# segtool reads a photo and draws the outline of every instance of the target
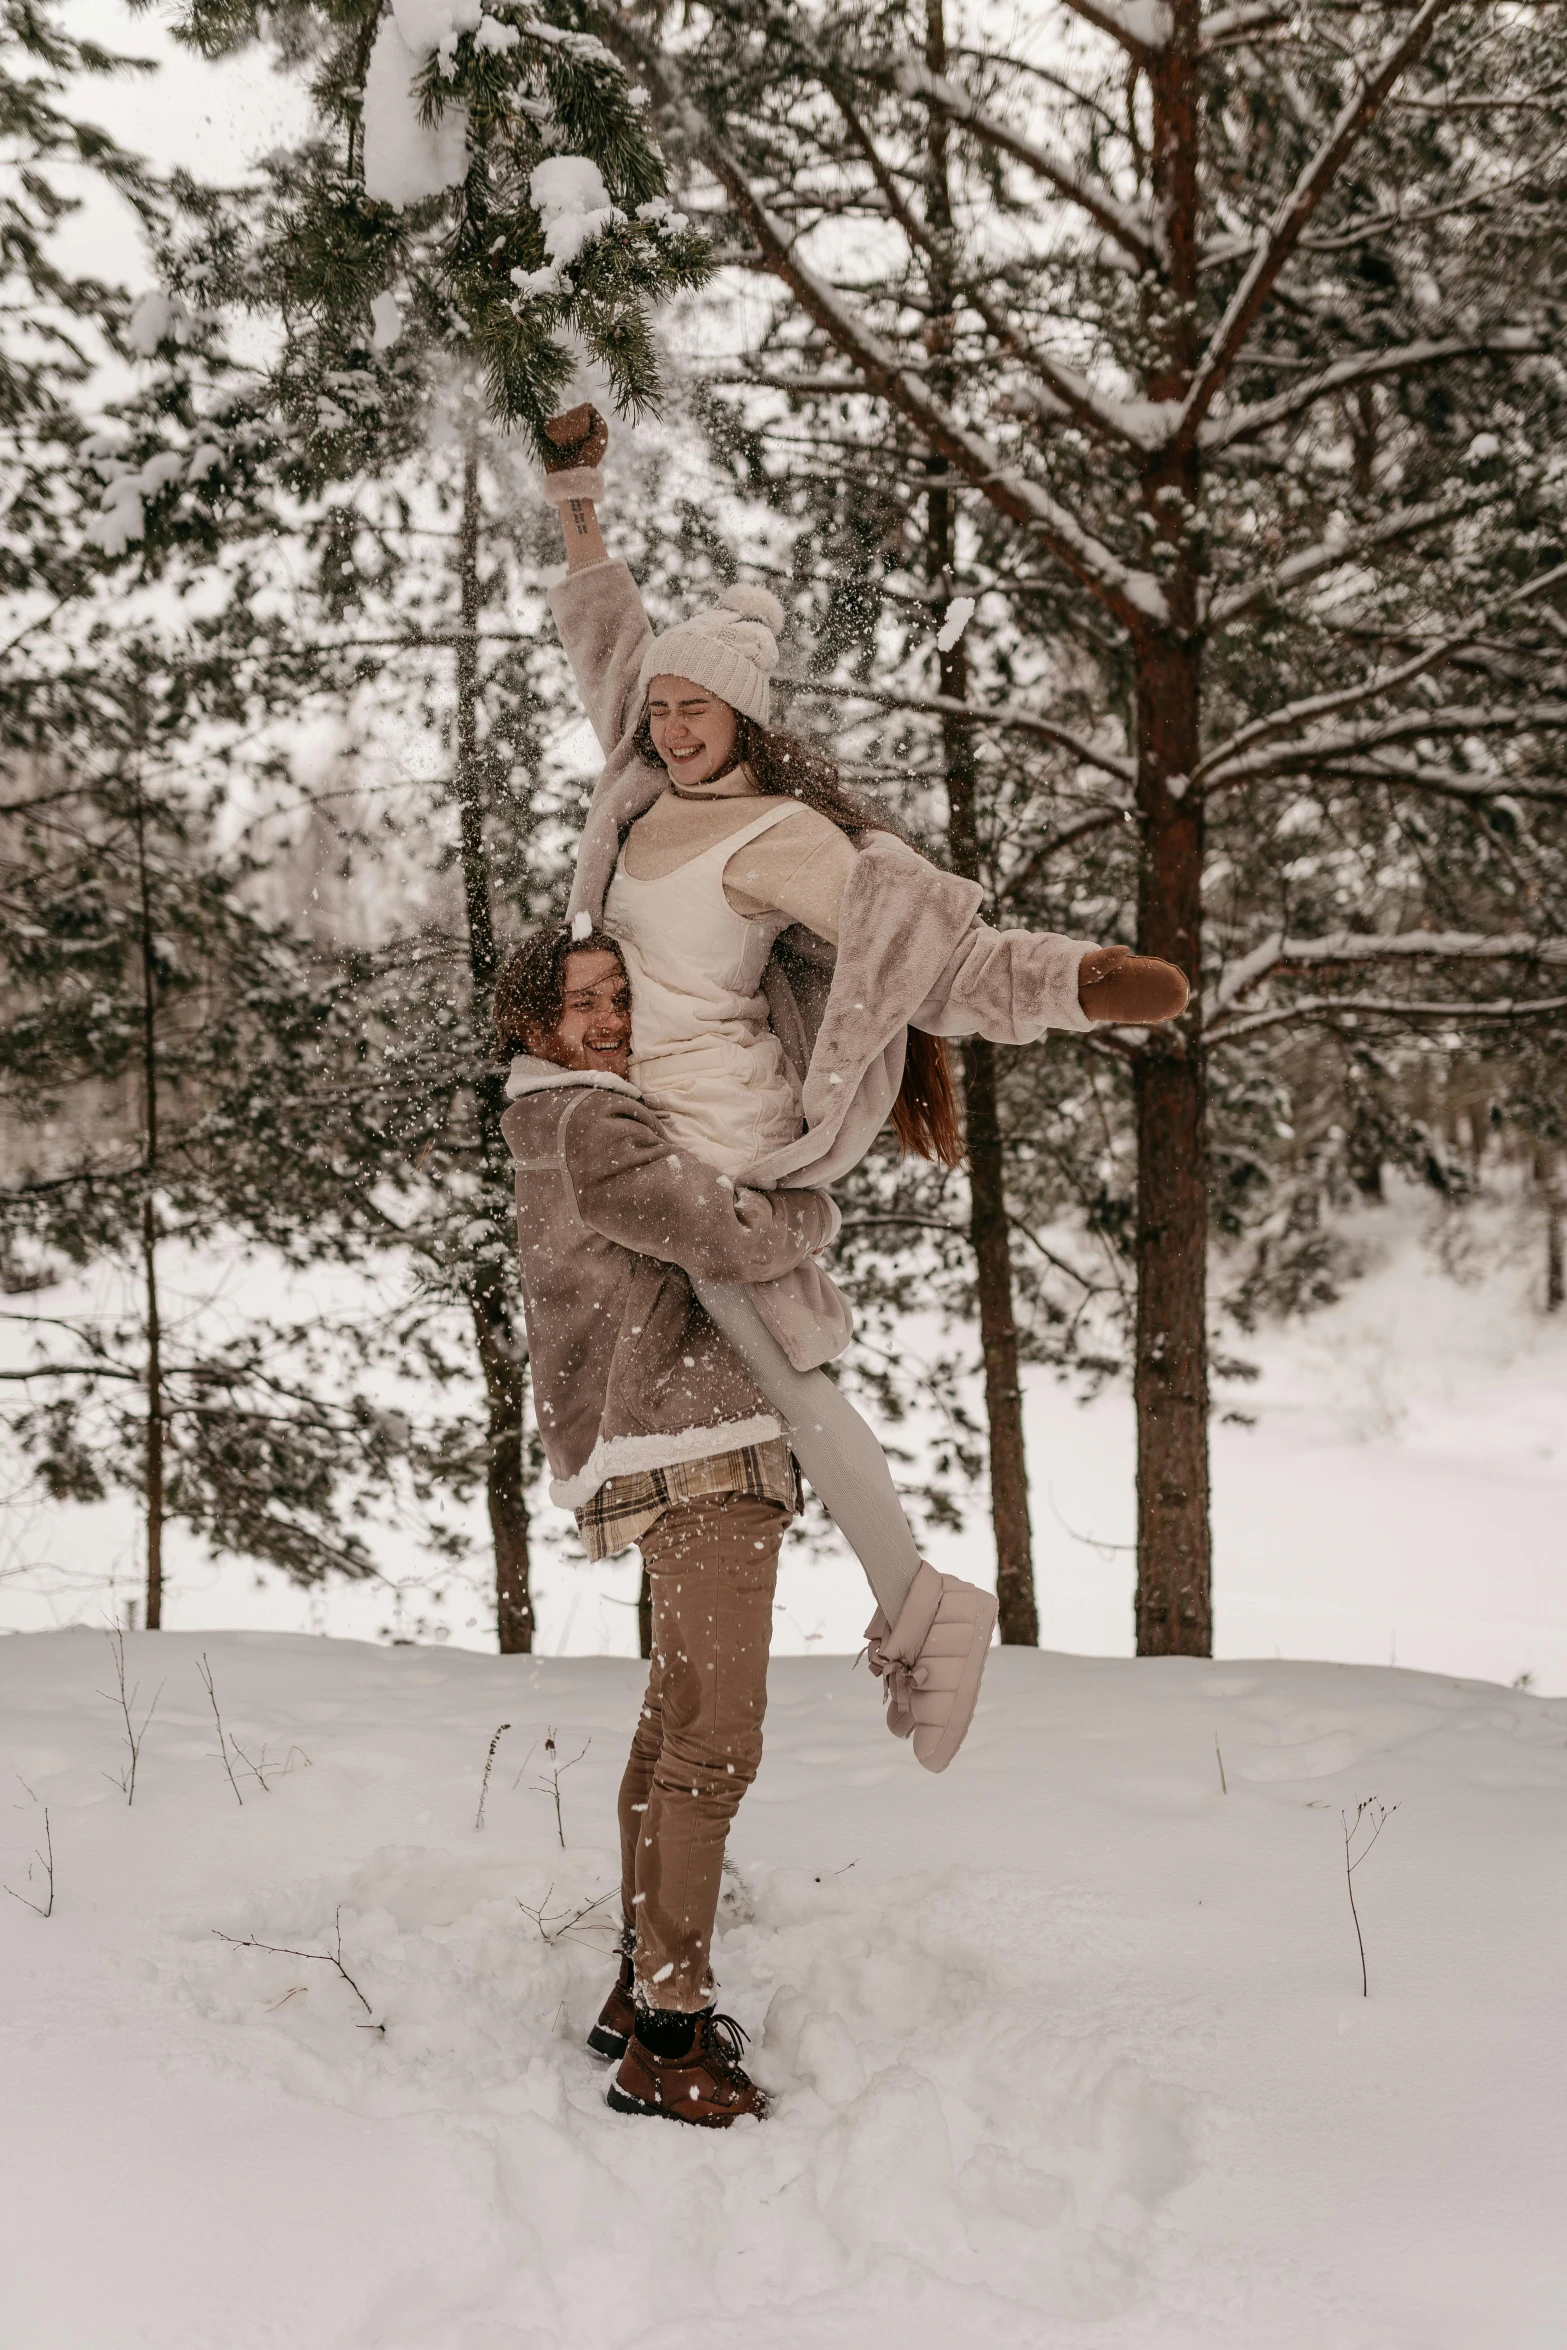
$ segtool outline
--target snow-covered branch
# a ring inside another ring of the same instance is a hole
[[[1218,983],[1214,999],[1219,1010],[1228,1009],[1267,977],[1296,972],[1415,960],[1436,960],[1465,963],[1527,960],[1549,966],[1567,967],[1567,939],[1540,938],[1524,933],[1494,935],[1420,930],[1388,935],[1339,932],[1316,938],[1292,938],[1280,930],[1229,967]]]
[[[1375,758],[1318,760],[1312,771],[1324,780],[1375,784],[1469,803],[1492,802],[1502,799],[1567,803],[1567,782],[1496,774],[1481,777],[1461,770],[1434,767],[1428,763],[1379,757]]]
[[[920,98],[983,141],[1025,165],[1061,195],[1080,206],[1107,235],[1143,267],[1151,266],[1154,256],[1147,221],[1136,211],[1120,203],[1102,183],[1084,174],[1075,162],[1017,134],[976,106],[958,84],[932,73],[922,63],[911,62],[898,69],[898,86],[906,95]]]
[[[1079,735],[1018,704],[977,705],[942,695],[913,693],[903,689],[775,674],[774,684],[802,694],[819,694],[836,699],[863,700],[882,706],[938,715],[960,716],[965,722],[1031,733],[1066,751],[1081,763],[1129,787],[1135,772],[1130,759],[1097,749]]]
[[[1081,525],[1074,514],[1004,458],[992,444],[953,415],[866,322],[799,258],[794,239],[753,187],[738,157],[694,109],[687,110],[705,162],[724,186],[758,246],[767,266],[789,286],[805,311],[839,351],[859,368],[868,387],[886,397],[1002,514],[1038,534],[1053,554],[1129,631],[1169,620],[1167,601],[1153,574],[1135,571]],[[656,71],[667,84],[675,79],[668,59],[660,59]]]
[[[1567,729],[1567,702],[1513,703],[1492,706],[1460,704],[1407,712],[1361,727],[1306,736],[1303,740],[1239,756],[1207,775],[1207,789],[1231,788],[1266,777],[1302,771],[1404,742],[1474,735]],[[1508,788],[1499,782],[1493,789]]]
[[[1209,56],[1260,34],[1288,24],[1291,10],[1273,0],[1258,0],[1258,4],[1238,6],[1222,10],[1207,18],[1203,25],[1200,46],[1201,53]]]
[[[1271,291],[1316,210],[1405,69],[1427,46],[1441,17],[1457,0],[1423,0],[1404,32],[1388,46],[1379,62],[1343,107],[1330,133],[1275,213],[1267,233],[1214,332],[1183,404],[1180,432],[1186,442],[1195,434],[1225,381]]]
[[[1204,1034],[1208,1045],[1226,1044],[1274,1027],[1353,1016],[1358,1017],[1454,1021],[1508,1021],[1567,1014],[1567,995],[1530,999],[1502,998],[1485,1001],[1458,1000],[1438,1001],[1352,996],[1304,997],[1285,1007],[1219,1017]]]
[[[1300,414],[1326,397],[1358,385],[1436,365],[1453,358],[1481,355],[1533,356],[1550,346],[1535,332],[1524,329],[1491,329],[1468,336],[1425,341],[1341,360],[1290,391],[1237,410],[1227,419],[1207,425],[1200,436],[1206,448],[1216,451]]]
[[[1206,755],[1195,771],[1194,780],[1202,781],[1222,770],[1227,762],[1265,741],[1405,687],[1473,641],[1502,611],[1525,605],[1567,580],[1567,564],[1563,564],[1480,608],[1463,629],[1444,634],[1392,670],[1372,674],[1350,686],[1298,700],[1252,722]]]
[[[1165,0],[1063,0],[1064,7],[1107,34],[1141,63],[1149,64],[1171,41],[1173,26],[1172,12]]]
[[[1117,440],[1141,456],[1162,446],[1178,411],[1172,403],[1125,402],[1100,394],[1087,380],[1022,339],[1004,312],[971,289],[964,294],[964,300],[1003,347],[1038,376],[1050,396],[1047,414],[1071,414],[1090,431]]]
[[[1360,530],[1340,532],[1288,558],[1275,572],[1215,598],[1202,616],[1211,628],[1223,627],[1263,602],[1276,599],[1313,582],[1333,570],[1358,561],[1372,551],[1423,530],[1459,519],[1487,501],[1490,493],[1477,488],[1461,495],[1398,508],[1375,525]]]

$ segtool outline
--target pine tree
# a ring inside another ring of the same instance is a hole
[[[337,974],[313,967],[298,938],[247,903],[251,861],[220,842],[221,795],[192,784],[188,710],[167,645],[129,634],[32,682],[33,746],[14,758],[0,832],[5,1017],[0,1022],[0,1091],[12,1140],[0,1202],[0,1246],[11,1290],[37,1295],[71,1266],[97,1271],[97,1304],[7,1312],[30,1342],[22,1364],[6,1372],[9,1434],[50,1499],[96,1500],[115,1487],[137,1495],[146,1535],[146,1627],[162,1624],[165,1527],[178,1520],[213,1551],[258,1559],[302,1583],[375,1572],[361,1526],[403,1495],[427,1497],[442,1434],[415,1430],[354,1383],[353,1349],[277,1316],[253,1316],[214,1335],[187,1313],[171,1337],[163,1306],[163,1273],[171,1248],[228,1259],[243,1249],[355,1255],[357,1200],[342,1167],[369,1155],[338,1073],[352,1060],[356,1004]],[[102,1275],[113,1270],[124,1305],[104,1307]]]
[[[496,418],[523,426],[538,446],[584,356],[604,369],[621,410],[634,413],[657,399],[658,375],[649,311],[705,274],[705,247],[669,202],[662,159],[647,129],[645,96],[569,1],[546,10],[508,0],[486,12],[477,0],[404,0],[384,15],[379,0],[327,7],[310,0],[189,0],[177,34],[210,58],[266,43],[291,70],[307,75],[320,130],[302,151],[266,169],[267,189],[248,249],[248,297],[284,322],[284,376],[297,384],[296,421],[321,426],[323,386],[338,377],[331,428],[349,435],[378,409],[372,354],[397,351],[414,366],[432,350],[462,356],[483,380]]]
[[[70,543],[60,543],[61,481],[86,430],[78,398],[96,360],[125,321],[126,306],[119,290],[64,268],[53,248],[54,233],[79,207],[82,170],[96,174],[148,219],[156,212],[156,191],[143,165],[104,133],[66,113],[62,104],[71,80],[129,69],[132,63],[64,31],[45,0],[3,0],[0,10],[0,150],[6,167],[0,181],[0,515],[0,596],[20,598],[7,650],[22,642],[89,578]]]
[[[981,854],[1000,910],[1092,936],[1128,927],[1203,983],[1191,1015],[1166,1034],[1094,1036],[1001,1077],[1043,1182],[1013,1150],[1014,1197],[1055,1192],[1064,1112],[1105,1122],[1098,1226],[1110,1240],[1129,1206],[1139,1460],[1139,1649],[1204,1653],[1210,1643],[1207,1230],[1243,1232],[1278,1175],[1291,1076],[1312,1036],[1363,1077],[1403,1038],[1449,1053],[1462,1036],[1560,1016],[1565,903],[1561,739],[1567,720],[1559,279],[1564,193],[1549,120],[1563,37],[1553,12],[1427,0],[1417,9],[1229,9],[1067,0],[1048,56],[936,0],[864,13],[717,3],[673,25],[655,8],[605,13],[606,37],[639,65],[704,212],[781,297],[740,370],[760,392],[731,438],[753,485],[788,509],[796,470],[830,480],[840,511],[893,515],[888,586],[931,598],[923,528],[938,460],[961,507],[958,563],[996,649],[968,699],[859,670],[884,704],[958,720],[974,742],[1028,743],[1030,774],[993,758]],[[930,171],[935,127],[946,126],[946,193]],[[954,815],[966,789],[949,744],[943,754]],[[838,640],[867,646],[876,616],[858,614]],[[1120,1175],[1126,1136],[1135,1154],[1135,1200]]]

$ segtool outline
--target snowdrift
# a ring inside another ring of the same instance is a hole
[[[608,2114],[601,2067],[580,2046],[609,1974],[614,1790],[641,1678],[624,1660],[510,1660],[264,1634],[131,1636],[137,1719],[159,1693],[128,1807],[109,1642],[84,1631],[0,1641],[0,1868],[11,1889],[43,1902],[44,1809],[56,1867],[53,1916],[1,1901],[0,2339],[18,2350],[850,2350],[1014,2344],[1172,2350],[1556,2350],[1567,2322],[1563,1813],[1567,1802],[1567,1701],[1385,1668],[1101,1660],[999,1651],[966,1753],[934,1781],[882,1729],[868,1680],[844,1659],[775,1659],[763,1773],[739,1817],[716,1963],[778,2108],[771,2122],[709,2137]],[[1396,1809],[1355,1879],[1371,1988],[1363,2000],[1339,1817],[1369,1795]],[[198,1662],[206,1654],[230,1747],[231,1786]],[[475,1828],[487,1748],[502,1722],[481,1828]]]

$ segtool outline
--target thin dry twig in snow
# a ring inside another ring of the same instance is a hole
[[[42,1851],[35,1850],[33,1860],[28,1863],[27,1880],[32,1881],[34,1865],[42,1865],[46,1887],[46,1900],[41,1903],[6,1884],[3,1890],[46,1920],[52,1915],[55,1893],[55,1872],[52,1848],[52,1837],[48,1807],[43,1806],[44,1846]]]
[[[367,1998],[344,1964],[342,1957],[341,1911],[340,1905],[334,1919],[334,1950],[323,1952],[263,1944],[252,1934],[237,1938],[218,1929],[212,1929],[215,1935],[232,1946],[253,1949],[270,1955],[293,1955],[303,1960],[329,1964],[352,1991],[372,2021],[355,2028],[385,2033],[385,2023],[373,2021],[373,2010]]]
[[[229,1757],[221,1715],[215,1693],[214,1679],[207,1655],[203,1651],[197,1669],[208,1695],[219,1738],[219,1756],[238,1804],[243,1808],[243,1797],[237,1783]]]
[[[537,1791],[553,1797],[559,1843],[562,1850],[566,1849],[561,1802],[560,1779],[564,1771],[572,1767],[583,1758],[591,1744],[591,1735],[586,1741],[583,1748],[567,1762],[559,1763],[553,1728],[548,1728],[544,1744],[546,1760],[544,1775],[537,1782]]]
[[[499,1740],[511,1727],[510,1722],[503,1722],[496,1729],[490,1741],[482,1777],[481,1788],[475,1822],[475,1831],[482,1831],[484,1824],[484,1811],[492,1769]]]
[[[547,1907],[553,1888],[552,1884],[547,1890],[542,1902],[535,1908],[518,1899],[518,1906],[536,1925],[544,1942],[551,1945],[580,1926],[583,1921],[612,1898],[612,1890],[568,1913],[549,1914]]]
[[[164,1686],[161,1682],[139,1726],[134,1721],[134,1711],[140,1684],[127,1688],[124,1629],[117,1626],[107,1634],[115,1664],[116,1693],[99,1692],[111,1702],[118,1703],[123,1719],[129,1755],[128,1765],[119,1774],[103,1773],[126,1794],[128,1807],[133,1805],[136,1777],[141,1747]]]
[[[1354,1894],[1353,1875],[1374,1845],[1397,1806],[1385,1806],[1375,1797],[1360,1799],[1352,1822],[1342,1810],[1340,1815],[1344,1838],[1347,1889],[1357,1938],[1362,1977],[1362,1996],[1368,1997],[1368,1981],[1365,1948]],[[1358,1853],[1353,1852],[1354,1840],[1369,1823],[1369,1832]]]
[[[1218,1734],[1215,1732],[1215,1749],[1221,1785],[1221,1792],[1227,1797],[1227,1781]]]

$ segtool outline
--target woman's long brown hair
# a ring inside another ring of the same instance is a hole
[[[844,787],[836,763],[797,735],[765,726],[737,711],[735,753],[763,796],[790,796],[824,816],[856,843],[870,832],[883,831],[908,840],[906,830],[876,804]],[[910,1026],[903,1077],[890,1117],[901,1151],[956,1168],[964,1162],[966,1151],[945,1040]],[[639,755],[654,768],[662,764],[652,740],[649,718],[645,713],[634,738]]]

